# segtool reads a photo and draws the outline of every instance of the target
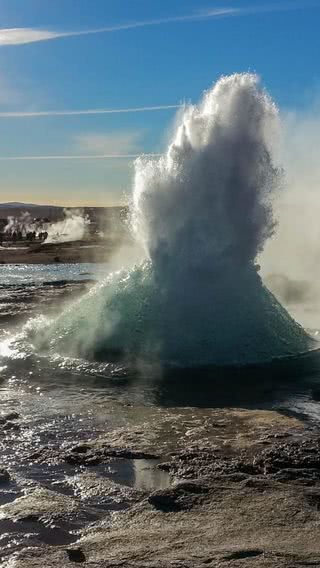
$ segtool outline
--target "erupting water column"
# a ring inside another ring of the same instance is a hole
[[[163,363],[176,365],[243,364],[265,361],[298,353],[308,348],[308,337],[264,286],[256,270],[255,261],[265,242],[273,234],[275,225],[272,212],[271,195],[278,187],[281,174],[273,164],[267,134],[277,121],[277,109],[268,96],[259,86],[258,78],[251,74],[238,74],[220,79],[198,105],[185,107],[179,127],[166,154],[159,159],[140,158],[136,163],[131,219],[134,236],[144,246],[146,261],[130,270],[113,275],[49,326],[46,341],[51,349],[88,357],[108,357],[111,351],[123,352],[134,357],[158,357]]]

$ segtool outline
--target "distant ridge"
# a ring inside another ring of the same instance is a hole
[[[61,209],[62,207],[61,206],[49,205],[35,204],[19,202],[6,202],[4,203],[0,203],[0,208],[38,208],[42,207],[49,208],[57,208]]]

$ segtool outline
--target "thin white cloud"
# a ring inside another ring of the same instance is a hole
[[[74,135],[68,154],[48,155],[28,155],[6,156],[0,156],[0,161],[34,161],[69,160],[133,160],[142,155],[154,156],[155,157],[161,155],[154,153],[144,153],[140,145],[143,133],[140,129],[131,131],[119,131],[106,133],[92,132]]]
[[[241,16],[252,15],[275,12],[279,12],[294,11],[301,10],[307,8],[319,7],[320,5],[319,0],[291,0],[291,2],[276,3],[266,4],[258,6],[245,6],[241,8],[233,8],[233,13],[229,15],[237,16]],[[208,18],[212,15],[214,15],[214,9],[212,12],[210,9],[203,11],[203,16]]]
[[[8,28],[6,29],[0,29],[0,45],[6,46],[15,45],[20,45],[42,41],[56,39],[62,35],[56,32],[51,32],[47,30],[41,30],[29,28]]]
[[[131,155],[136,153],[141,150],[140,145],[141,138],[143,133],[138,130],[136,131],[121,131],[105,133],[89,132],[90,133],[79,134],[74,137],[74,148],[78,153],[88,155],[92,154],[95,155]]]
[[[184,105],[178,104],[174,104],[170,105],[164,105],[150,106],[126,108],[112,109],[94,109],[72,110],[60,110],[38,111],[20,111],[0,112],[0,118],[31,118],[57,116],[74,116],[89,115],[112,114],[130,113],[147,112],[164,110],[177,109],[182,107]]]
[[[93,29],[74,31],[63,31],[29,28],[12,28],[0,29],[0,46],[7,46],[20,45],[64,38],[81,36],[122,31],[138,28],[163,25],[167,24],[200,21],[217,18],[233,17],[268,12],[289,11],[318,6],[319,2],[316,0],[302,0],[295,3],[269,4],[258,6],[251,6],[239,8],[231,7],[226,7],[203,10],[190,14],[154,19],[138,21],[134,21]]]

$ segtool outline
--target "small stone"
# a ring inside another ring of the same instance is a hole
[[[11,421],[19,419],[20,417],[19,413],[13,411],[13,412],[7,414],[2,417],[6,421]]]
[[[159,491],[155,492],[148,497],[148,502],[158,510],[165,511],[176,511],[180,510],[179,504],[177,502],[177,496],[171,492],[163,491]]]
[[[87,453],[90,449],[90,447],[89,446],[85,444],[81,444],[81,445],[76,446],[72,448],[71,447],[71,452],[80,453]]]
[[[67,549],[66,552],[70,561],[73,562],[78,563],[82,563],[86,561],[86,558],[84,554],[81,549],[82,548],[78,548],[74,549]]]
[[[232,552],[225,556],[224,557],[225,560],[241,560],[243,559],[256,557],[262,555],[263,555],[263,550],[257,549],[244,549],[242,550],[236,550]]]

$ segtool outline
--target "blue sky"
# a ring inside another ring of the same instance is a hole
[[[165,147],[169,128],[176,111],[172,108],[150,111],[107,114],[73,114],[55,115],[54,111],[76,111],[95,109],[121,109],[176,105],[186,100],[197,101],[201,95],[220,75],[251,70],[261,75],[264,84],[282,109],[304,109],[319,95],[320,81],[319,59],[320,51],[320,1],[296,0],[261,1],[223,0],[213,2],[209,0],[66,0],[0,0],[0,135],[1,201],[20,201],[74,205],[106,205],[121,202],[130,190],[133,167],[131,159],[87,159],[91,156],[161,152]],[[47,156],[69,157],[56,159],[16,160],[20,157],[43,157]],[[49,111],[47,116],[38,116],[43,111]],[[82,160],[71,156],[88,156]]]

